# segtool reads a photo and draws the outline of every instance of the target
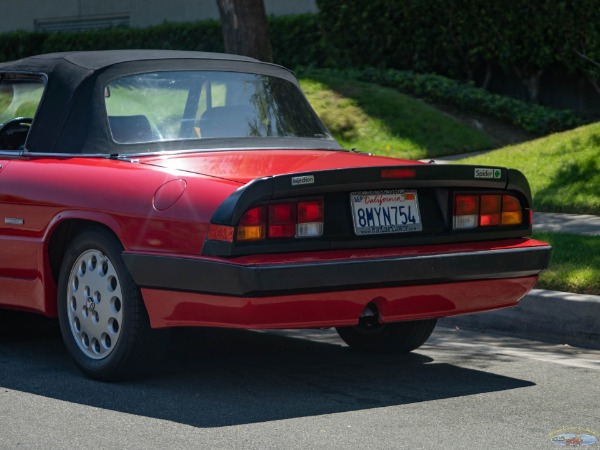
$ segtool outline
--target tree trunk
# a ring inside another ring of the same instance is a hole
[[[539,103],[539,90],[541,77],[543,73],[543,69],[535,70],[521,70],[518,68],[514,68],[517,74],[528,91],[529,97],[530,102],[535,103]]]
[[[221,19],[226,53],[236,54],[253,57],[263,61],[272,62],[272,51],[270,41],[268,35],[268,28],[265,10],[263,0],[217,0]]]
[[[485,76],[481,86],[484,89],[488,90],[490,81],[491,81],[492,75],[492,64],[488,62],[486,66]]]

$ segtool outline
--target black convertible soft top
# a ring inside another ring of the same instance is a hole
[[[259,62],[252,58],[237,55],[217,53],[169,50],[107,50],[105,51],[85,51],[63,52],[32,56],[19,60],[0,63],[0,71],[23,70],[51,70],[62,62],[71,63],[58,69],[66,72],[77,72],[78,68],[82,70],[90,70],[94,71],[125,62],[137,62],[141,61],[177,59],[221,61],[236,61]]]
[[[0,77],[16,74],[38,75],[45,78],[47,85],[27,140],[26,152],[59,153],[120,154],[124,148],[111,139],[104,104],[103,89],[108,81],[125,75],[151,71],[208,70],[220,70],[261,74],[283,78],[297,85],[297,80],[291,72],[281,66],[261,62],[251,58],[227,54],[169,50],[111,50],[103,51],[68,52],[40,55],[9,62],[0,63]],[[127,153],[195,148],[201,146],[197,141],[187,142],[178,141],[128,145]],[[252,144],[259,146],[263,144],[255,139]],[[222,147],[232,143],[223,142]],[[213,148],[218,142],[211,142]],[[329,146],[338,144],[333,141]]]

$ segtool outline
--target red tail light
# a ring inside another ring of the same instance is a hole
[[[242,217],[237,227],[236,240],[241,241],[246,241],[266,239],[295,238],[318,237],[323,235],[323,224],[324,210],[323,201],[319,199],[307,201],[276,203],[265,206],[250,208]]]
[[[298,220],[300,223],[315,222],[323,222],[323,202],[319,200],[315,201],[306,201],[298,203]]]
[[[382,169],[381,174],[381,179],[393,179],[400,178],[398,179],[409,178],[416,178],[416,169]]]
[[[281,203],[281,204],[268,205],[268,231],[267,236],[270,238],[291,238],[295,236],[296,232],[296,226],[297,208],[295,203]]]
[[[454,200],[453,225],[453,229],[466,229],[480,227],[517,225],[522,223],[522,206],[518,198],[511,195],[489,194],[461,194],[455,196]]]
[[[266,207],[255,207],[245,212],[245,213],[240,220],[236,235],[238,240],[242,240],[246,241],[251,240],[257,240],[264,239],[266,232]]]
[[[298,223],[296,229],[296,237],[317,237],[323,234],[323,200],[316,200],[314,201],[304,201],[298,203]]]
[[[210,224],[208,230],[207,239],[212,240],[216,240],[229,242],[233,242],[234,232],[234,228],[229,226],[220,225],[214,224]]]
[[[480,200],[480,209],[479,226],[495,226],[500,225],[502,209],[501,195],[481,195]]]
[[[455,197],[454,214],[454,229],[460,229],[473,228],[477,227],[479,214],[479,195],[458,195]]]

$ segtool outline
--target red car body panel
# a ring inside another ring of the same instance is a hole
[[[547,266],[548,245],[526,238],[531,226],[527,219],[501,239],[480,234],[470,239],[466,233],[455,238],[457,242],[426,245],[385,245],[385,241],[363,239],[359,248],[327,249],[290,251],[268,249],[243,256],[204,254],[209,226],[224,203],[234,203],[236,194],[261,180],[289,174],[325,173],[329,176],[349,170],[382,167],[425,167],[423,163],[342,151],[329,138],[322,141],[331,148],[303,147],[304,140],[281,138],[275,142],[290,147],[263,147],[264,139],[247,138],[227,141],[187,140],[123,146],[110,137],[102,95],[97,95],[98,106],[88,106],[85,99],[75,102],[83,89],[68,92],[73,105],[80,105],[80,112],[54,113],[65,100],[64,87],[51,80],[35,122],[47,121],[49,125],[32,125],[26,151],[3,152],[0,164],[0,304],[4,307],[34,311],[51,316],[57,315],[57,282],[62,250],[74,232],[87,223],[102,226],[117,236],[134,277],[144,280],[144,264],[179,262],[218,268],[222,266],[254,277],[267,276],[253,269],[285,267],[290,274],[298,264],[308,271],[354,261],[375,269],[388,260],[398,262],[419,256],[453,254],[498,254],[531,248],[540,249],[539,266],[510,274],[508,270],[496,280],[492,272],[481,275],[486,279],[437,279],[432,275],[433,284],[403,281],[397,285],[384,278],[377,285],[367,286],[365,280],[350,289],[341,285],[318,288],[314,282],[309,293],[297,289],[272,295],[265,291],[235,295],[195,286],[192,290],[154,287],[147,281],[140,285],[153,327],[194,325],[271,328],[346,325],[355,324],[368,303],[377,305],[382,321],[412,320],[473,312],[514,305],[534,284],[538,273]],[[501,177],[489,181],[461,176],[461,189],[516,190],[524,201],[529,201],[528,187],[515,170],[511,182],[507,170],[502,168]],[[107,79],[102,73],[89,78],[83,66],[90,63],[90,71],[105,68],[91,56],[75,54],[66,58],[78,61],[79,83],[96,83],[102,93]],[[409,182],[420,188],[443,187],[447,196],[452,194],[451,177]],[[446,211],[434,214],[448,236],[452,235],[450,201],[437,199]],[[29,78],[37,61],[3,69],[17,73],[24,70]],[[55,63],[47,57],[40,70],[47,75],[65,61]],[[347,208],[354,180],[347,180],[342,195]],[[401,180],[385,180],[379,184],[404,188]],[[238,61],[240,65],[263,70],[258,62]],[[130,54],[118,54],[115,65],[120,68]],[[91,126],[76,120],[85,112],[89,113]],[[135,70],[147,63],[145,53],[136,63]],[[121,149],[139,149],[140,153],[113,153]],[[342,238],[342,244],[352,248],[353,239]],[[141,275],[135,271],[137,259],[142,260]],[[325,187],[332,193],[337,185],[332,181]],[[317,186],[300,191],[315,195]],[[180,62],[181,54],[168,57]],[[529,203],[522,207],[528,215]]]
[[[290,173],[298,173],[336,168],[369,167],[392,165],[423,164],[417,161],[401,160],[362,154],[334,151],[310,150],[265,150],[251,149],[242,151],[220,151],[154,158],[144,158],[140,161],[146,164],[154,164],[168,168],[195,172],[245,183],[261,177]]]
[[[37,311],[53,317],[56,313],[56,284],[49,269],[48,247],[53,231],[64,221],[80,220],[103,224],[121,238],[126,253],[165,254],[199,259],[208,225],[215,208],[245,181],[292,170],[315,171],[330,168],[398,165],[398,160],[359,154],[311,150],[290,151],[264,150],[220,151],[170,157],[144,157],[134,162],[91,158],[35,158],[3,162],[2,177],[5,200],[0,205],[3,216],[25,217],[25,224],[17,229],[4,223],[0,224],[4,248],[0,262],[0,269],[5,276],[0,279],[0,288],[4,293],[2,303],[9,307]],[[201,294],[168,293],[160,290],[144,289],[144,296],[153,326],[220,324],[224,326],[243,326],[245,322],[255,327],[291,326],[294,321],[289,318],[286,307],[302,318],[295,326],[324,326],[333,311],[341,311],[338,299],[350,292],[293,295],[263,298],[259,301],[244,301],[238,298]],[[478,311],[515,304],[526,291],[522,286],[533,286],[535,276],[516,280],[496,280],[493,285],[500,295],[492,302],[485,296],[478,297],[487,281],[462,282],[455,285],[385,288],[381,306],[392,312],[385,320],[408,320],[417,316],[429,317]],[[241,265],[278,264],[317,261],[329,263],[343,260],[415,254],[439,254],[458,251],[448,244],[396,249],[374,249],[255,255],[235,258],[235,263]],[[379,298],[377,289],[362,289],[348,302],[356,307],[344,310],[347,315],[329,325],[357,322],[359,308]],[[422,312],[409,309],[403,316],[402,299],[413,298],[418,289],[428,292]],[[157,190],[178,180],[174,193],[163,193],[164,203],[173,205],[160,211],[156,207]],[[431,302],[439,291],[453,293],[448,305],[436,314]],[[475,242],[461,245],[460,252],[472,252],[497,248],[499,243]],[[190,319],[203,316],[208,308],[218,312],[218,321]],[[264,323],[253,317],[266,306],[272,309]],[[67,178],[78,190],[65,190],[60,183]],[[307,315],[314,313],[316,301],[325,309],[310,320]],[[528,239],[519,246],[540,246],[545,244]],[[198,197],[203,199],[202,208],[189,207]],[[173,312],[181,310],[190,315],[186,318]],[[225,318],[227,310],[232,314],[229,324]],[[459,301],[457,292],[463,292],[464,301]],[[214,306],[221,301],[222,307]]]
[[[0,223],[0,238],[3,242],[3,251],[0,255],[0,288],[4,293],[2,303],[7,306],[41,312],[51,316],[56,314],[55,300],[56,286],[48,269],[47,248],[51,235],[58,225],[68,220],[81,220],[103,224],[120,237],[126,251],[163,253],[196,256],[200,254],[210,218],[219,204],[245,181],[270,174],[287,173],[292,169],[317,170],[333,167],[358,167],[397,164],[398,160],[350,153],[310,150],[291,151],[263,150],[223,151],[165,157],[144,157],[135,162],[98,158],[32,158],[0,161],[4,201],[0,203],[0,214],[4,217],[25,218],[23,227]],[[158,212],[155,205],[156,193],[161,187],[182,179],[186,185],[168,208]],[[202,208],[189,207],[198,197],[202,199]],[[76,191],[62,186],[65,178],[70,186],[77,186]],[[204,195],[208,189],[211,196]]]
[[[537,276],[521,278],[382,288],[253,298],[234,297],[144,289],[142,291],[153,327],[200,326],[263,329],[292,328],[311,328],[356,325],[361,314],[369,304],[376,304],[381,323],[433,318],[472,313],[513,306],[534,286]]]

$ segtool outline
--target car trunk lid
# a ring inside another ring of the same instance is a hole
[[[269,176],[344,168],[351,168],[398,165],[408,165],[421,164],[414,161],[394,159],[347,151],[315,150],[230,150],[226,151],[218,151],[187,153],[177,155],[145,157],[140,159],[140,163],[216,177],[245,184],[255,179]]]

